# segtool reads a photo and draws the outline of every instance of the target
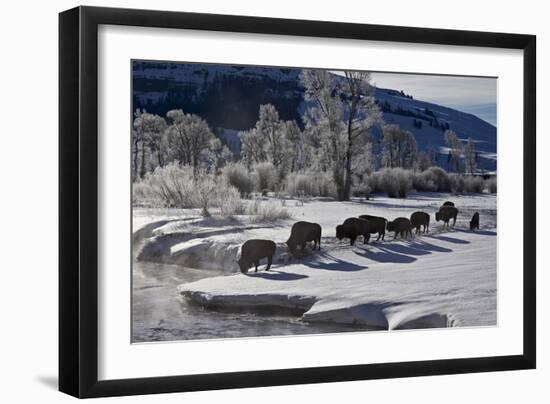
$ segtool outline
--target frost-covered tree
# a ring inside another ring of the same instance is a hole
[[[280,121],[278,112],[274,106],[270,104],[260,106],[259,117],[256,128],[262,135],[265,140],[265,144],[267,151],[268,159],[273,165],[279,169],[285,165],[291,150],[291,144],[287,137],[286,126],[284,122]]]
[[[289,143],[290,155],[288,163],[289,167],[287,168],[292,172],[303,171],[307,166],[309,159],[309,146],[305,135],[295,121],[287,121],[283,123],[283,129],[285,132],[285,137]]]
[[[200,159],[203,167],[209,171],[217,172],[233,159],[233,154],[229,148],[218,138],[213,138],[210,142],[209,147],[203,150],[202,154]]]
[[[467,172],[473,175],[476,171],[477,165],[477,155],[474,141],[470,136],[467,143],[464,146],[464,160],[466,167]]]
[[[416,162],[417,144],[415,137],[411,132],[402,129],[396,124],[387,124],[382,127],[383,136],[382,139],[383,149],[382,166],[393,168],[397,167],[406,168],[413,168]]]
[[[433,165],[433,161],[429,153],[425,152],[426,151],[422,151],[418,153],[417,160],[417,166],[418,170],[422,172],[426,170]]]
[[[260,132],[255,128],[245,131],[240,131],[238,135],[241,142],[241,158],[249,168],[256,163],[262,162],[267,160],[267,154],[265,148],[265,143]]]
[[[372,95],[372,88],[370,84],[370,74],[363,72],[344,72],[344,77],[337,77],[326,70],[302,70],[300,78],[305,88],[305,99],[312,102],[316,105],[308,111],[304,118],[310,132],[318,135],[318,141],[322,150],[328,153],[333,179],[336,186],[338,200],[349,200],[353,171],[353,158],[358,156],[368,140],[368,130],[379,121],[381,115]],[[320,162],[327,162],[325,158]]]
[[[321,159],[320,163],[326,163],[327,169],[330,168],[336,188],[338,200],[346,199],[344,190],[345,184],[346,148],[344,123],[342,119],[343,113],[339,95],[339,89],[329,72],[318,70],[303,70],[301,74],[301,81],[305,88],[305,99],[314,103],[315,107],[310,108],[306,117],[311,132],[318,137],[317,141],[325,155],[319,156]]]
[[[453,170],[458,173],[462,173],[462,163],[461,161],[463,153],[463,145],[462,143],[454,131],[450,130],[445,130],[444,135],[445,142],[449,150],[449,161]]]
[[[171,123],[169,127],[169,142],[173,155],[181,164],[192,166],[195,174],[201,162],[201,157],[206,149],[208,149],[214,139],[214,135],[210,130],[206,121],[195,115],[191,114],[186,114],[181,110],[172,110],[167,113],[167,117]]]
[[[345,199],[349,198],[351,188],[353,161],[354,157],[360,155],[369,139],[368,131],[376,124],[381,122],[382,114],[374,99],[373,95],[374,89],[370,83],[371,79],[371,72],[351,71],[344,71],[345,79],[342,88],[342,93],[340,97],[343,101],[344,105],[344,115],[347,115],[346,124],[346,132],[347,144],[346,153],[345,172],[344,193]]]
[[[364,182],[374,169],[374,160],[372,150],[372,143],[369,141],[353,159],[352,164],[352,172],[355,179],[355,184],[360,184]]]
[[[148,113],[144,110],[138,110],[134,113],[133,132],[133,174],[135,179],[138,174],[138,154],[140,159],[139,177],[143,178],[146,172],[147,150],[152,154],[156,154],[158,159],[159,165],[163,166],[163,155],[164,151],[162,147],[163,139],[166,126],[165,120],[160,116]]]
[[[280,120],[279,115],[275,107],[269,103],[265,105],[260,105],[258,122],[257,120],[255,127],[248,131],[240,132],[239,136],[241,140],[241,154],[248,166],[268,161],[274,165],[279,171],[280,175],[284,173],[291,158],[292,152],[292,144],[288,138],[289,130],[293,130],[290,123],[284,122]]]
[[[415,167],[417,160],[417,144],[416,139],[412,133],[408,131],[405,131],[405,144],[403,152],[402,161],[402,167],[408,169],[412,169]]]
[[[154,166],[158,166],[163,167],[165,163],[166,149],[167,129],[167,125],[165,119],[157,115],[153,115],[151,119],[150,125],[150,129],[145,140],[148,147],[152,155],[156,155]]]

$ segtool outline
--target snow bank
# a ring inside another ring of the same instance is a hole
[[[176,264],[188,267],[207,269],[220,269],[235,274],[209,278],[179,286],[179,293],[190,301],[210,309],[235,311],[250,310],[266,310],[290,312],[307,322],[357,324],[383,329],[496,325],[496,195],[461,195],[421,193],[402,200],[379,197],[366,201],[358,199],[348,202],[323,201],[317,200],[300,205],[286,204],[294,219],[272,223],[253,223],[250,217],[223,218],[219,217],[201,218],[196,213],[179,210],[179,214],[143,214],[138,210],[134,221],[137,260]],[[335,227],[347,217],[369,214],[391,218],[409,215],[418,209],[431,213],[430,234],[405,241],[393,241],[393,234],[386,234],[386,241],[352,247],[335,239]],[[300,219],[320,223],[323,229],[321,251],[308,254],[303,260],[287,261],[285,244],[292,224]],[[258,273],[241,274],[236,263],[242,242],[252,238],[274,239],[278,246],[272,270],[266,273],[264,261]],[[435,222],[434,214],[444,200],[453,200],[460,210],[455,231],[442,231],[442,225]],[[480,211],[481,231],[467,231],[473,211]]]
[[[350,247],[329,239],[320,253],[314,253],[299,263],[287,265],[275,265],[270,271],[209,278],[179,286],[180,295],[205,307],[229,310],[242,310],[256,306],[286,309],[293,307],[304,321],[363,325],[388,330],[414,328],[433,328],[459,326],[496,325],[496,233],[486,230],[482,232],[454,231],[417,237],[412,241],[385,241],[364,246]]]

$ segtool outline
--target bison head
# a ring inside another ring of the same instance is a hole
[[[336,237],[340,240],[341,240],[345,237],[344,232],[344,230],[343,225],[337,225],[336,228]]]
[[[294,255],[296,252],[297,243],[291,238],[288,239],[286,243],[289,250],[292,255]]]
[[[238,262],[240,269],[241,272],[243,273],[247,273],[249,268],[249,266],[247,262],[241,257],[237,262]]]
[[[440,212],[436,212],[435,217],[435,218],[437,222],[441,220],[442,219],[440,215]]]

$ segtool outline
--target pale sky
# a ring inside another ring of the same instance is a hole
[[[397,73],[376,73],[372,72],[372,83],[378,87],[397,90],[401,90],[419,100],[430,102],[473,114],[486,121],[496,126],[496,111],[497,79],[491,78],[411,74]],[[338,71],[332,71],[337,74],[343,74]]]
[[[496,126],[496,110],[497,78],[488,78],[426,75],[391,73],[372,73],[372,81],[377,87],[401,90],[419,100],[431,102],[473,114]]]

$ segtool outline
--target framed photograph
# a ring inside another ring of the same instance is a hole
[[[536,37],[525,35],[157,11],[79,7],[59,14],[60,256],[59,389],[78,398],[526,369],[536,367],[536,271],[535,163]]]

